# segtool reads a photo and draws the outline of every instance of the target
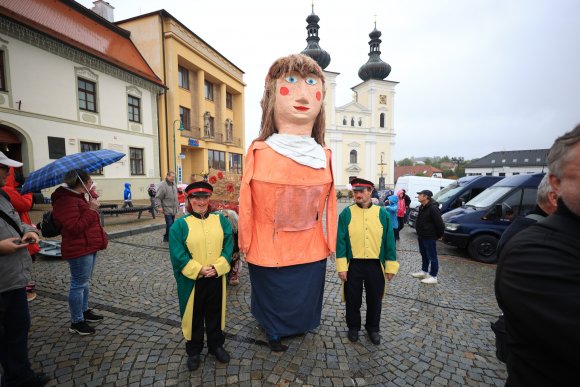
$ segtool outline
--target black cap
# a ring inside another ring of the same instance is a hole
[[[374,187],[374,184],[370,181],[360,178],[355,178],[351,180],[352,191],[361,191],[365,189],[365,188],[369,188],[371,191]]]
[[[208,183],[203,181],[198,181],[200,182],[195,182],[190,184],[186,187],[185,191],[188,197],[191,196],[211,196],[213,192],[213,188],[211,184]]]
[[[419,192],[416,193],[418,194],[422,194],[429,197],[432,197],[433,195],[432,191],[428,190],[423,190]]]

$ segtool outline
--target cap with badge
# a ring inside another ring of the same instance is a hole
[[[2,152],[0,152],[0,164],[11,167],[21,167],[23,164],[20,162],[13,160],[9,158]]]
[[[361,191],[367,188],[371,190],[374,188],[374,184],[370,181],[360,178],[355,178],[351,180],[352,191]]]
[[[419,192],[416,193],[420,195],[420,194],[424,195],[428,197],[432,197],[433,195],[432,191],[428,190],[423,190]]]
[[[206,182],[202,181],[198,181],[190,184],[184,189],[188,197],[193,196],[202,196],[207,197],[213,195],[213,186]]]

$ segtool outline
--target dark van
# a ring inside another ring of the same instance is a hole
[[[537,174],[517,175],[504,178],[465,204],[463,208],[458,208],[444,214],[445,230],[443,238],[444,243],[461,248],[467,248],[468,253],[473,259],[486,263],[493,263],[497,261],[496,252],[497,244],[503,232],[516,216],[525,214],[536,206],[537,188],[544,175],[542,172]]]
[[[469,176],[463,177],[445,187],[434,195],[433,199],[439,203],[439,207],[442,214],[446,213],[456,208],[462,207],[466,203],[494,184],[503,179],[503,177],[497,176]],[[418,212],[418,208],[412,208],[409,213],[408,224],[414,228]]]

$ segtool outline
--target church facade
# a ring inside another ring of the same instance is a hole
[[[319,17],[312,12],[306,20],[308,33],[306,49],[302,52],[317,61],[324,71],[326,79],[325,113],[326,117],[326,144],[332,151],[333,156],[332,163],[336,189],[346,189],[350,181],[355,177],[359,177],[371,180],[380,189],[394,185],[394,169],[393,148],[395,144],[394,110],[395,102],[395,88],[398,82],[386,80],[391,70],[391,66],[380,59],[381,32],[375,28],[369,35],[369,60],[359,68],[359,76],[363,82],[351,88],[353,92],[353,100],[342,106],[335,106],[336,82],[339,73],[324,70],[330,62],[330,55],[319,46],[318,28]]]

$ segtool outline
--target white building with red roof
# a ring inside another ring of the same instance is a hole
[[[0,5],[0,150],[10,158],[23,161],[23,176],[65,155],[96,149],[113,149],[127,154],[122,160],[92,175],[103,200],[118,200],[122,198],[124,182],[131,182],[134,199],[146,198],[148,184],[160,180],[157,105],[157,98],[166,88],[141,55],[131,40],[129,32],[113,24],[90,10],[71,0],[1,0]],[[43,192],[48,197],[51,190]]]

